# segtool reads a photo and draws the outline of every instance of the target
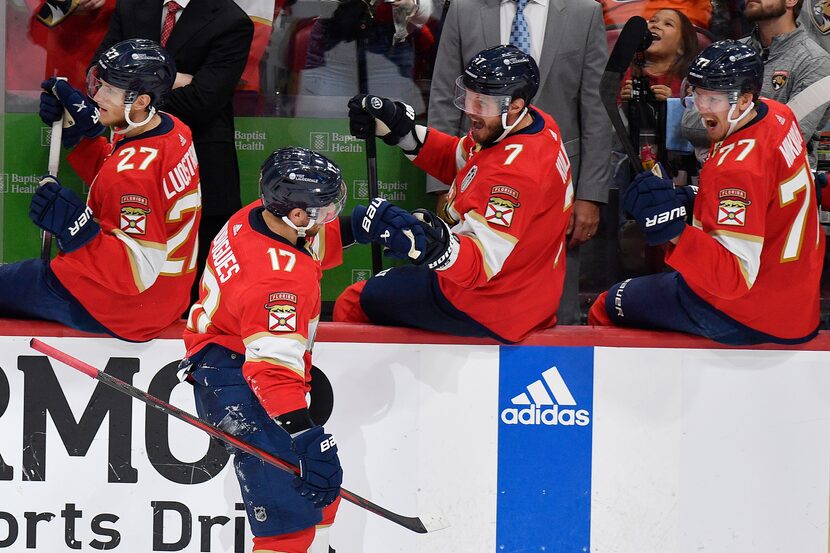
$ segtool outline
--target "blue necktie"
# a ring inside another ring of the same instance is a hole
[[[515,46],[530,55],[531,51],[531,47],[530,34],[527,22],[524,15],[524,10],[529,0],[515,0],[516,4],[516,13],[512,24],[509,41],[511,45]]]

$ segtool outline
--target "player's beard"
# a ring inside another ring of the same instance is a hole
[[[766,8],[759,2],[748,2],[743,13],[744,17],[750,22],[754,22],[779,18],[787,12],[785,0],[780,0],[778,4],[774,6]]]
[[[472,136],[476,143],[483,145],[488,145],[494,141],[504,132],[504,128],[501,124],[501,118],[492,118],[490,122],[482,118],[477,118],[469,117]]]

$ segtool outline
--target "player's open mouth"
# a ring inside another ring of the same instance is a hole
[[[472,118],[471,122],[471,126],[473,130],[480,130],[485,128],[484,122],[482,121],[478,121]]]
[[[661,40],[661,39],[660,35],[659,35],[654,32],[651,33],[653,43],[654,42]]]
[[[708,128],[713,129],[717,127],[718,125],[718,120],[713,118],[704,117],[703,119],[704,125]]]

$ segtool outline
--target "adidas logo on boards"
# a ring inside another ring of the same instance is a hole
[[[578,405],[555,365],[542,373],[542,378],[527,386],[527,393],[522,393],[512,398],[511,403],[518,406],[528,406],[523,408],[512,407],[504,409],[501,413],[502,422],[509,425],[541,425],[554,426],[558,425],[567,426],[587,426],[590,422],[590,414],[586,409],[566,408]]]

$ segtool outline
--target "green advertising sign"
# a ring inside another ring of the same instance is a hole
[[[324,154],[340,165],[348,190],[348,202],[344,212],[349,213],[354,206],[370,200],[364,142],[348,135],[348,122],[344,119],[319,119],[247,117],[236,119],[236,146],[239,158],[243,205],[258,198],[259,167],[271,151],[281,147],[293,145],[311,148]],[[0,186],[3,195],[2,210],[2,262],[7,263],[39,256],[40,233],[27,217],[30,198],[41,176],[46,173],[50,129],[44,126],[36,114],[6,114],[5,137],[5,169]],[[424,192],[424,174],[404,157],[400,150],[378,141],[378,181],[379,195],[405,208],[432,207],[435,201]],[[368,246],[356,245],[345,251],[343,265],[326,272],[323,281],[323,300],[332,301],[348,284],[368,278],[371,273],[371,252]],[[60,182],[84,196],[89,191],[65,161],[65,152],[59,173]],[[397,264],[385,259],[385,267]]]

